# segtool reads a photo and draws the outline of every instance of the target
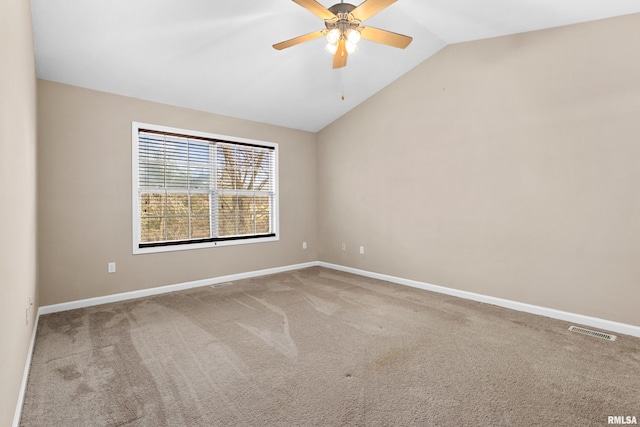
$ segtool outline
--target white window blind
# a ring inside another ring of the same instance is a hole
[[[219,243],[251,239],[271,238],[276,236],[276,151],[275,146],[225,140],[138,127],[137,132],[137,244],[139,249],[182,245],[205,244],[215,245]]]

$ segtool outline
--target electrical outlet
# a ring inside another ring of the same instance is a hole
[[[302,244],[302,248],[305,249],[307,249],[307,242],[303,242]]]
[[[360,254],[363,255],[364,255],[364,246],[360,246]]]
[[[346,251],[346,243],[342,243],[341,246],[342,251]]]
[[[116,263],[114,262],[109,262],[108,265],[108,273],[115,273],[116,271]]]

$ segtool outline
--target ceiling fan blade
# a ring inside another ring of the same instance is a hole
[[[366,26],[368,27],[362,27],[361,33],[361,37],[368,40],[402,49],[406,48],[412,42],[412,37],[407,36],[385,30]]]
[[[311,40],[324,36],[324,31],[318,31],[311,33],[296,37],[292,39],[275,44],[272,46],[277,50],[282,50],[289,47]]]
[[[398,0],[366,0],[358,6],[351,12],[354,17],[359,20],[363,21],[371,17],[389,6]]]
[[[347,52],[344,39],[341,39],[338,44],[338,48],[333,58],[333,68],[335,69],[345,67],[347,63],[348,52]]]
[[[336,18],[335,14],[331,12],[315,0],[292,0],[296,3],[305,8],[317,16],[324,20],[332,19]]]

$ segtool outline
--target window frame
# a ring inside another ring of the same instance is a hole
[[[133,254],[143,254],[207,248],[279,241],[279,147],[277,143],[263,141],[237,137],[183,129],[138,122],[132,122],[132,242]],[[179,241],[167,241],[149,246],[140,246],[145,244],[140,241],[142,217],[140,208],[139,189],[139,133],[145,130],[166,134],[179,135],[186,137],[191,136],[198,139],[212,140],[224,143],[255,146],[268,148],[273,150],[273,188],[274,192],[271,212],[272,218],[272,232],[263,236],[237,236],[214,238],[217,240],[203,241],[208,239],[194,239]]]

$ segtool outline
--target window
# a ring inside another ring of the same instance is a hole
[[[277,240],[277,205],[277,144],[201,133],[138,123],[132,123],[133,167],[134,253],[145,253]]]

